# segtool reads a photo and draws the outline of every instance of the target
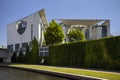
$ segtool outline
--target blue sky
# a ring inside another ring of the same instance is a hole
[[[117,35],[116,34],[120,35],[120,4],[120,0],[0,0],[0,45],[6,45],[7,43],[7,24],[8,24],[24,17],[34,13],[35,12],[41,9],[45,8],[46,14],[48,21],[51,21],[51,19],[61,18],[74,19],[110,19],[111,21],[111,34]],[[13,38],[15,37],[13,36],[12,36]]]

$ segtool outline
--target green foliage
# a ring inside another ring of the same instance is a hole
[[[48,60],[50,65],[63,66],[81,67],[94,68],[111,69],[113,69],[120,70],[120,36],[116,37],[114,37],[102,39],[89,41],[82,42],[66,43],[68,44],[54,45],[50,46],[49,51],[49,58]]]
[[[20,50],[17,61],[19,63],[24,63],[24,55],[22,51],[22,49],[20,49]]]
[[[12,58],[13,62],[23,63],[27,63],[34,64],[39,63],[39,54],[38,50],[39,52],[38,46],[38,42],[34,36],[34,40],[32,42],[32,50],[30,50],[28,44],[26,45],[26,49],[25,56],[23,53],[21,48],[18,56],[18,59],[16,53],[14,53]]]
[[[28,44],[26,46],[26,50],[24,60],[25,63],[30,63],[30,58],[31,56]]]
[[[85,45],[84,42],[79,43],[79,42],[75,43],[67,44],[58,45],[50,46],[49,51],[49,63],[52,65],[67,66],[74,66],[72,65],[77,66],[83,65],[84,60],[85,50],[84,51],[85,47],[84,49]]]
[[[39,64],[46,65],[50,64],[48,62],[49,57],[47,56],[40,56],[39,59]],[[42,64],[42,58],[44,60]]]
[[[109,66],[110,69],[114,69],[112,68],[119,69],[120,71],[120,36],[116,37],[114,37],[113,39],[113,37],[107,40],[105,40],[105,45],[106,49],[109,54],[110,60],[111,58],[110,62],[111,62]]]
[[[17,62],[17,52],[14,51],[12,56],[11,59],[12,62],[15,63]]]
[[[106,49],[104,45],[104,41],[99,40],[96,40],[92,41],[88,41],[86,45],[86,54],[84,64],[85,67],[91,67],[98,68],[102,68],[105,67],[103,68],[107,67],[108,63],[109,65],[109,55],[107,53]]]
[[[32,49],[30,55],[31,53],[30,62],[34,64],[35,64],[39,62],[39,55],[38,42],[34,36],[34,40],[32,42]]]
[[[45,42],[47,45],[61,43],[62,42],[64,38],[64,34],[60,25],[53,20],[52,21],[50,24],[47,28],[45,32],[44,31]]]
[[[69,39],[70,42],[77,41],[84,41],[85,40],[85,36],[83,32],[77,29],[71,29],[69,33],[67,35]]]

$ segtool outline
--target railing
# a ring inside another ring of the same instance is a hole
[[[49,47],[40,47],[39,52],[39,56],[49,56]]]

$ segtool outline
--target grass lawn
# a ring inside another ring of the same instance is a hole
[[[20,64],[10,64],[10,66],[13,66],[22,67],[35,69],[42,70],[55,71],[55,72],[58,71],[56,72],[67,73],[81,75],[89,76],[101,78],[112,80],[120,80],[120,73],[115,73],[107,72],[99,71],[91,70],[77,69],[70,68],[58,67],[47,66],[39,65],[34,65]]]

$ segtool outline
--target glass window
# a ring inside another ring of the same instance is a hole
[[[10,52],[13,52],[13,45],[8,45],[7,47]]]
[[[85,29],[85,38],[88,39],[89,39],[89,29]]]
[[[22,48],[21,46],[23,52],[24,51],[26,50],[26,45],[29,43],[26,42],[24,43],[22,43]]]
[[[30,50],[32,47],[32,42],[30,40],[29,45]]]
[[[15,51],[18,52],[19,50],[19,44],[15,44]]]
[[[103,37],[107,36],[107,26],[102,26],[102,37]]]

